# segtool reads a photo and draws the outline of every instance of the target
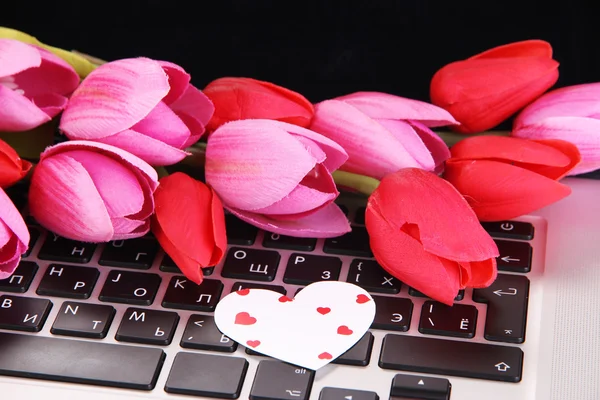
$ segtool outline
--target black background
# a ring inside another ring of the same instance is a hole
[[[360,90],[376,90],[428,101],[430,80],[437,69],[450,62],[464,58],[494,46],[525,39],[544,39],[551,43],[560,66],[560,77],[556,87],[600,80],[599,14],[582,1],[538,2],[483,1],[478,2],[413,0],[409,1],[285,1],[214,0],[186,1],[123,1],[117,2],[98,1],[78,2],[3,2],[0,12],[0,24],[28,32],[44,42],[60,47],[79,50],[107,60],[129,57],[143,56],[175,62],[191,73],[193,83],[200,89],[213,79],[224,76],[245,76],[270,81],[300,92],[313,102]]]

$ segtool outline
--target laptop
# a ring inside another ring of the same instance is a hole
[[[431,300],[381,270],[371,254],[364,222],[364,199],[350,195],[337,199],[354,227],[351,233],[339,238],[319,239],[283,237],[258,230],[227,214],[228,252],[221,263],[208,271],[201,286],[188,282],[151,236],[96,245],[70,241],[47,232],[28,217],[33,245],[11,278],[0,281],[0,399],[91,400],[222,398],[257,399],[372,400],[376,399],[531,400],[597,400],[600,396],[600,258],[597,250],[600,239],[600,181],[572,177],[564,181],[572,188],[571,196],[528,216],[484,225],[500,246],[499,277],[490,288],[461,291],[451,308]],[[243,288],[269,288],[291,297],[310,282],[331,279],[355,283],[371,293],[378,309],[372,327],[354,347],[325,367],[312,371],[266,357],[232,341],[216,329],[212,312],[221,297]],[[25,188],[15,186],[8,193],[26,213]],[[241,250],[248,256],[241,260],[232,255]],[[265,266],[258,273],[250,261]],[[299,266],[296,260],[310,260]]]

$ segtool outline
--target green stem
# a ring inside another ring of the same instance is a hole
[[[335,171],[332,175],[336,184],[339,187],[345,187],[350,188],[368,196],[377,188],[380,182],[376,179],[366,176],[351,173],[343,171]]]

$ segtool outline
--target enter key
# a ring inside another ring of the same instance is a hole
[[[526,323],[530,281],[527,277],[523,276],[503,274],[498,274],[497,278],[491,286],[487,288],[473,290],[473,301],[487,304],[487,311],[484,334],[485,339],[492,341],[515,343],[522,343],[525,341]]]

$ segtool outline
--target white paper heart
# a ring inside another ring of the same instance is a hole
[[[350,283],[335,281],[322,281],[308,285],[292,299],[273,291],[261,289],[245,289],[229,294],[218,303],[214,315],[216,325],[221,332],[233,340],[255,351],[292,364],[310,369],[316,370],[328,364],[353,346],[369,328],[375,316],[375,304],[371,296],[363,289]]]

